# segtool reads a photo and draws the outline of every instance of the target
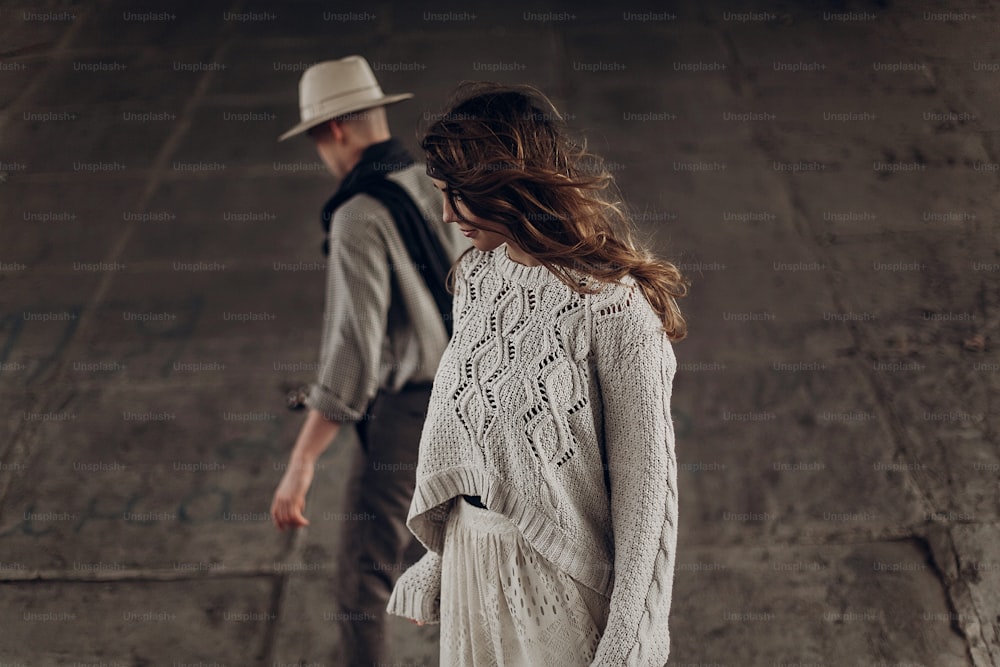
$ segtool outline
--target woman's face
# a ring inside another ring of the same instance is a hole
[[[461,192],[453,190],[451,193],[456,205],[454,209],[449,200],[447,183],[441,180],[432,178],[433,186],[443,193],[443,221],[447,223],[457,223],[462,231],[470,240],[473,246],[484,252],[493,251],[508,240],[500,232],[508,231],[503,224],[483,220],[473,215],[464,204]]]

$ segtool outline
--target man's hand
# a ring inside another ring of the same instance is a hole
[[[279,530],[309,525],[309,521],[302,515],[305,505],[305,499],[314,475],[314,464],[291,461],[275,493],[271,508],[272,521]]]
[[[337,434],[340,427],[340,423],[325,419],[320,412],[311,408],[302,426],[290,457],[288,467],[275,493],[271,508],[272,521],[279,530],[309,525],[309,521],[302,515],[305,505],[305,499],[314,475],[315,463]]]

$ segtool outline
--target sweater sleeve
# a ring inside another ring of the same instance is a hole
[[[670,400],[676,364],[669,338],[661,331],[651,331],[648,322],[641,323],[628,316],[607,321],[596,328],[597,368],[603,406],[605,455],[608,468],[614,544],[614,576],[609,618],[592,664],[596,666],[661,666],[667,662],[670,645],[668,619],[671,602],[677,538],[678,505],[674,432],[670,411]]]
[[[426,623],[440,623],[441,557],[436,553],[429,550],[420,560],[404,572],[397,581],[387,604],[388,613]]]
[[[375,204],[367,203],[359,196],[348,201],[336,211],[330,228],[325,310],[318,377],[311,390],[306,402],[309,407],[322,412],[327,419],[334,421],[357,421],[365,418],[365,411],[378,390],[391,291],[391,280],[387,248],[379,229]]]

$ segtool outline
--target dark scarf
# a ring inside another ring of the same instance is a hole
[[[449,335],[452,331],[451,321],[452,299],[446,288],[446,279],[451,263],[437,235],[430,227],[411,197],[400,185],[384,177],[389,173],[403,169],[414,164],[413,158],[398,139],[391,139],[368,146],[362,153],[359,163],[346,175],[335,193],[324,205],[321,215],[321,221],[325,234],[322,253],[329,255],[329,230],[334,213],[338,207],[357,194],[367,194],[376,199],[388,209],[404,242],[411,259],[431,292]]]

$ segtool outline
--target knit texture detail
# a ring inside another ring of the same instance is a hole
[[[416,485],[407,525],[430,552],[420,564],[401,575],[388,611],[406,616],[416,605],[408,599],[425,599],[439,583],[426,570],[440,564],[445,524],[456,495],[479,495],[488,508],[507,517],[535,550],[577,581],[611,598],[608,622],[597,649],[594,665],[663,665],[669,654],[668,618],[671,600],[677,536],[677,476],[670,402],[676,360],[659,318],[629,275],[592,295],[575,293],[544,266],[528,267],[511,260],[505,245],[486,253],[472,248],[459,262],[453,306],[455,330],[438,367],[420,445]]]
[[[403,574],[407,577],[407,585],[394,587],[386,608],[389,613],[429,624],[435,624],[440,622],[441,559],[438,553],[429,551]]]

